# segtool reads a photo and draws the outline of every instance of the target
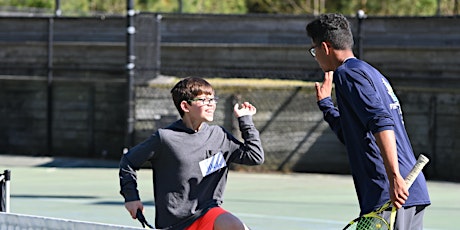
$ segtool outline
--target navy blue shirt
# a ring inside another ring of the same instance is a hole
[[[377,70],[367,63],[355,58],[350,58],[335,70],[333,77],[338,108],[334,107],[333,100],[329,97],[318,102],[319,108],[324,113],[324,118],[340,140],[346,146],[357,196],[362,214],[370,212],[379,207],[389,200],[389,185],[382,157],[373,134],[386,130],[393,130],[395,133],[400,173],[405,178],[416,161],[404,124],[400,103],[387,79]],[[421,172],[409,190],[410,195],[404,206],[429,205],[430,201],[424,176]]]

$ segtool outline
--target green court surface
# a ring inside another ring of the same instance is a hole
[[[347,175],[302,174],[250,173],[230,171],[223,207],[239,217],[254,230],[276,230],[341,229],[358,214],[357,202],[351,177]],[[80,164],[69,158],[69,162],[52,160],[53,164],[42,161],[34,163],[35,158],[25,158],[20,162],[17,158],[0,155],[0,171],[7,169],[11,170],[11,212],[22,214],[138,227],[142,226],[135,220],[131,219],[124,207],[122,198],[118,192],[118,171],[116,166]],[[460,217],[460,183],[428,181],[432,204],[427,209],[425,215],[425,230],[460,229],[451,217]],[[154,212],[151,171],[143,168],[139,173],[139,185],[142,198],[146,207],[145,214],[149,222],[153,223]]]

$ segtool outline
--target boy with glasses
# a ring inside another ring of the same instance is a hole
[[[154,193],[156,213],[155,222],[156,228],[165,229],[208,230],[242,230],[247,228],[238,218],[220,207],[223,201],[223,195],[230,163],[249,165],[261,165],[264,160],[264,155],[259,134],[252,121],[252,116],[256,114],[256,108],[251,104],[247,102],[234,106],[234,114],[237,118],[244,143],[240,142],[230,133],[221,127],[207,124],[213,120],[217,102],[214,90],[208,82],[200,78],[186,78],[177,83],[171,90],[172,98],[181,118],[167,127],[158,130],[149,138],[142,143],[134,147],[121,157],[119,174],[120,178],[121,193],[125,200],[125,206],[134,220],[138,210],[143,210],[143,205],[140,199],[136,181],[136,172],[146,161],[150,161],[153,172]]]
[[[354,57],[352,49],[353,45],[353,38],[348,20],[342,14],[323,14],[308,24],[306,30],[312,42],[312,46],[309,51],[325,73],[323,84],[316,83],[316,89],[318,105],[323,114],[326,121],[342,143],[346,145],[354,183],[362,215],[370,212],[381,206],[390,199],[395,207],[399,209],[396,216],[395,229],[404,230],[422,230],[424,209],[430,202],[424,175],[420,174],[410,189],[406,187],[404,179],[416,161],[404,124],[400,103],[387,79],[376,69],[367,63]],[[333,82],[335,86],[335,91],[338,108],[334,107],[331,95]],[[382,215],[388,220],[391,211],[386,211]]]

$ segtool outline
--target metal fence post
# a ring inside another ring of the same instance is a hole
[[[155,19],[156,29],[155,34],[156,32],[155,43],[155,56],[156,62],[154,67],[155,69],[155,77],[156,77],[160,74],[161,62],[161,26],[162,16],[161,14],[157,14]]]
[[[51,16],[48,20],[48,50],[47,73],[47,155],[53,155],[53,99],[54,101],[53,94],[53,61],[54,51],[53,47],[54,35],[54,18]]]
[[[4,212],[9,213],[10,211],[10,185],[11,171],[9,170],[5,170],[3,174],[0,174],[0,212]]]
[[[126,140],[125,147],[128,148],[133,145],[134,123],[135,106],[134,95],[134,81],[135,61],[136,57],[134,47],[134,34],[136,33],[136,29],[134,23],[134,19],[135,13],[133,0],[127,0],[127,34],[126,38],[127,56],[127,62],[126,67],[127,73],[128,97],[127,95],[128,104],[127,125],[126,136]]]
[[[358,33],[357,38],[357,57],[361,59],[363,58],[363,44],[362,39],[363,41],[362,28],[362,23],[363,21],[367,16],[363,10],[358,10],[357,13],[358,24],[357,33]]]

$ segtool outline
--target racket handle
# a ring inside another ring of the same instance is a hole
[[[429,161],[429,159],[425,156],[422,154],[420,154],[415,165],[407,176],[405,180],[407,186],[409,189],[417,177],[420,172],[421,172],[423,168]]]

